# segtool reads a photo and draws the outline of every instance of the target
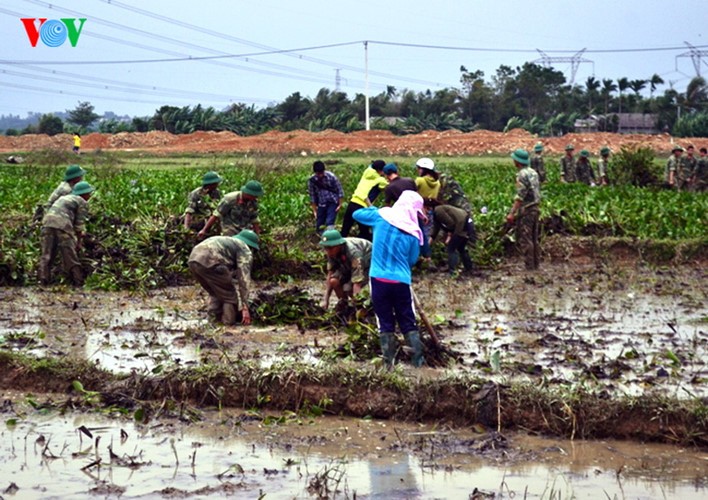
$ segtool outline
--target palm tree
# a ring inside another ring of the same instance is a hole
[[[610,97],[613,92],[617,91],[617,86],[612,79],[602,79],[602,95],[604,98],[605,107],[604,108],[604,114],[607,115],[608,111],[608,106]]]
[[[629,82],[628,78],[624,77],[617,79],[617,83],[619,94],[619,113],[623,112],[622,111],[622,94],[629,86]]]
[[[658,85],[661,85],[665,83],[663,79],[657,74],[656,73],[651,76],[648,82],[650,85],[650,99],[654,98],[653,97],[653,94],[656,89]]]
[[[585,85],[586,85],[586,90],[588,97],[588,112],[592,112],[592,99],[594,94],[596,94],[601,85],[599,81],[594,78],[594,75],[587,78]]]
[[[700,110],[706,107],[708,103],[708,89],[706,81],[703,77],[698,76],[693,78],[688,85],[685,94],[685,101],[684,106],[689,109]]]

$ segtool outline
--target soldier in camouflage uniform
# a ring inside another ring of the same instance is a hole
[[[665,181],[672,189],[675,185],[677,172],[681,161],[681,157],[684,151],[682,147],[678,145],[674,145],[672,149],[672,154],[667,161],[665,172]]]
[[[541,143],[537,143],[534,147],[534,155],[531,161],[531,166],[537,173],[539,177],[539,181],[543,184],[546,180],[546,173],[544,164],[543,151],[543,146]]]
[[[449,174],[441,173],[438,179],[441,185],[437,199],[440,203],[454,206],[464,210],[470,215],[472,209],[469,200],[460,184]]]
[[[699,149],[700,155],[697,164],[692,183],[692,187],[694,191],[701,192],[708,190],[708,161],[707,150],[704,146]]]
[[[218,186],[223,180],[216,172],[210,171],[205,174],[202,179],[202,187],[196,189],[190,192],[188,196],[188,203],[184,213],[184,228],[190,230],[200,230],[204,227],[206,219],[213,213],[216,202],[220,200],[221,196]]]
[[[691,184],[698,162],[694,155],[694,145],[688,145],[686,149],[686,156],[682,157],[680,162],[676,170],[676,186],[679,191],[691,190]]]
[[[353,237],[342,238],[340,231],[334,229],[323,232],[320,244],[324,249],[327,255],[327,289],[323,306],[327,309],[330,291],[334,291],[339,300],[337,308],[341,310],[347,305],[349,298],[355,297],[368,284],[371,258],[372,243],[366,239]]]
[[[605,186],[609,184],[608,172],[609,170],[609,156],[611,151],[609,147],[605,146],[600,149],[600,158],[598,161],[598,178],[600,185]]]
[[[64,195],[71,194],[73,188],[77,183],[82,181],[86,171],[78,165],[71,165],[66,168],[63,181],[58,186],[52,193],[44,205],[37,205],[33,218],[33,220],[37,222],[41,221],[44,215],[53,204],[57,200]]]
[[[588,150],[582,149],[576,164],[576,180],[587,185],[595,186],[595,173],[589,158],[590,154]]]
[[[81,240],[85,231],[85,225],[88,215],[88,200],[95,189],[88,182],[81,181],[72,188],[72,193],[61,197],[49,208],[42,221],[41,240],[41,256],[38,271],[38,279],[43,286],[49,284],[51,276],[51,267],[57,254],[60,253],[64,272],[68,274],[74,286],[83,286],[84,277],[77,251],[81,245]]]
[[[507,217],[507,223],[516,223],[517,239],[520,251],[524,255],[526,270],[537,270],[540,264],[539,227],[540,184],[538,176],[534,170],[529,167],[529,155],[524,149],[517,149],[511,156],[518,171],[516,179],[517,193],[512,207]]]
[[[254,231],[246,229],[234,236],[213,236],[196,245],[189,256],[188,265],[192,274],[209,295],[208,315],[227,325],[232,325],[236,323],[237,317],[237,309],[240,304],[240,310],[242,314],[242,324],[247,325],[251,323],[251,318],[248,304],[249,294],[251,265],[253,260],[251,248],[259,249],[258,236]],[[234,279],[238,285],[238,290],[234,285]]]
[[[561,182],[568,183],[576,182],[576,161],[573,154],[574,150],[574,146],[572,144],[568,144],[565,149],[565,156],[560,159],[560,178]]]
[[[258,200],[264,193],[262,186],[258,181],[250,180],[238,191],[226,194],[216,209],[207,222],[205,226],[198,234],[199,239],[204,238],[211,227],[217,220],[221,220],[222,235],[231,236],[237,234],[243,229],[251,229],[257,233],[261,233],[260,223],[258,216]]]

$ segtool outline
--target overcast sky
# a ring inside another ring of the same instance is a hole
[[[460,86],[460,66],[483,71],[488,82],[501,64],[516,67],[547,55],[555,68],[571,78],[573,64],[567,60],[585,49],[576,65],[575,83],[583,84],[588,77],[646,79],[657,73],[667,82],[657,90],[660,94],[670,85],[682,92],[696,72],[687,42],[705,55],[699,60],[703,77],[708,73],[708,18],[705,0],[599,0],[530,2],[526,0],[405,0],[296,0],[213,0],[191,1],[163,0],[0,0],[0,114],[61,111],[75,108],[79,101],[90,101],[98,112],[148,116],[163,104],[181,106],[201,104],[219,109],[241,102],[261,107],[280,102],[295,91],[313,98],[321,87],[338,88],[352,97],[365,91],[365,56],[364,41],[368,41],[369,90],[372,95],[384,91],[387,85],[421,91]],[[20,18],[46,18],[60,28],[54,33],[35,22],[29,30],[41,35],[34,48]],[[87,18],[74,48],[60,19]]]

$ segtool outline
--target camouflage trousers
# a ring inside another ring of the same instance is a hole
[[[190,271],[204,289],[209,295],[208,314],[218,320],[222,320],[224,324],[230,325],[236,323],[236,312],[238,304],[238,296],[233,283],[231,270],[226,265],[220,265],[211,267],[207,267],[197,262],[193,261],[189,263]]]
[[[532,206],[522,210],[520,215],[516,221],[516,233],[518,248],[519,252],[524,256],[525,264],[526,269],[533,270],[538,269],[540,264],[539,225],[539,210],[538,206]]]
[[[72,282],[76,286],[82,286],[84,281],[83,271],[77,253],[77,239],[75,234],[66,232],[55,228],[42,228],[41,235],[41,255],[38,272],[38,278],[41,284],[49,284],[51,277],[51,267],[58,253],[61,255],[63,271],[68,274]]]

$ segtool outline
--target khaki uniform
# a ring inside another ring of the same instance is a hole
[[[257,199],[247,201],[243,199],[240,191],[230,193],[226,194],[217,207],[213,215],[219,218],[221,222],[222,235],[231,236],[238,234],[243,229],[253,229],[254,224],[259,224],[258,213],[258,203]]]
[[[252,253],[247,244],[230,236],[214,236],[207,239],[195,246],[188,259],[188,265],[192,273],[201,285],[210,295],[209,312],[219,318],[223,309],[224,317],[224,323],[231,324],[235,321],[235,307],[243,308],[248,305],[252,260]],[[228,319],[225,304],[230,304]],[[239,288],[234,286],[234,277]]]
[[[677,165],[675,181],[678,190],[685,190],[689,189],[689,182],[695,173],[698,161],[694,156],[687,156],[682,157]]]
[[[339,255],[333,259],[328,257],[327,268],[328,275],[338,279],[345,291],[351,290],[353,283],[361,283],[364,285],[369,281],[369,272],[371,260],[372,243],[362,238],[352,237],[347,237],[343,248]]]
[[[84,278],[77,252],[78,240],[78,234],[83,234],[88,216],[88,202],[78,195],[69,194],[61,197],[49,208],[42,221],[41,242],[41,255],[38,273],[38,277],[41,283],[45,284],[49,283],[51,267],[57,253],[60,253],[64,272],[70,276],[74,285],[82,286]]]
[[[522,201],[518,217],[516,219],[516,231],[519,250],[524,256],[526,269],[538,269],[540,262],[539,229],[539,217],[540,213],[539,206],[541,198],[540,191],[540,185],[537,173],[531,167],[525,167],[518,172],[516,181],[517,193],[515,199]]]
[[[582,157],[576,162],[576,178],[577,182],[581,182],[591,186],[595,181],[595,176],[593,168],[590,160]]]
[[[680,160],[681,159],[672,154],[667,161],[665,169],[665,182],[668,184],[670,180],[670,173],[673,172],[675,177],[677,174],[677,170]]]
[[[546,181],[546,174],[543,156],[539,153],[536,153],[531,159],[531,166],[537,173],[539,177],[539,181],[542,183]]]
[[[576,162],[575,157],[571,156],[563,156],[560,160],[560,173],[564,180],[569,183],[576,182]]]
[[[217,203],[221,198],[221,192],[217,189],[207,192],[202,186],[189,193],[188,198],[188,204],[183,214],[191,214],[192,220],[191,229],[199,230],[204,226],[205,220],[212,214]]]

